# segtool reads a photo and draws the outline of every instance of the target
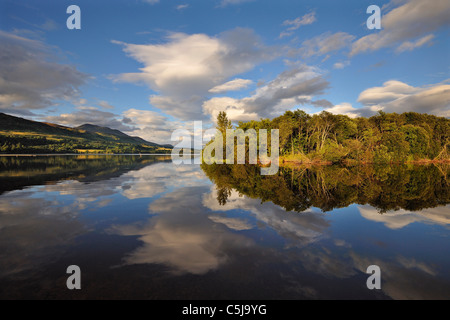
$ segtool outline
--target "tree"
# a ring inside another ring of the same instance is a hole
[[[221,132],[224,137],[227,129],[232,129],[232,122],[229,120],[225,111],[221,112],[220,112],[217,118],[217,127],[215,128]]]

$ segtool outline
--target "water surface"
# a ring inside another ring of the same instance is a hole
[[[449,168],[444,166],[339,167],[283,169],[275,176],[259,176],[259,169],[252,166],[176,166],[165,156],[48,156],[44,157],[0,157],[0,299],[11,299],[304,299],[450,299],[450,209]],[[82,270],[82,290],[72,292],[66,288],[66,268],[77,264]],[[379,265],[382,273],[382,290],[368,290],[366,268],[371,265]]]

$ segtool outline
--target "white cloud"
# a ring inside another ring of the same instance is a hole
[[[134,130],[125,131],[126,134],[133,136],[138,136],[148,141],[160,144],[171,144],[171,138],[173,131],[184,128],[187,125],[180,122],[171,121],[165,116],[160,113],[154,111],[133,109],[130,109],[123,112],[124,118],[129,119],[131,124],[134,126]]]
[[[364,90],[359,96],[358,101],[366,105],[380,104],[381,103],[392,101],[396,99],[402,98],[414,93],[418,93],[418,89],[404,83],[400,81],[395,80],[391,80],[384,83],[382,87],[375,87]]]
[[[382,17],[382,30],[377,33],[370,34],[359,39],[352,44],[351,56],[369,51],[374,51],[385,47],[396,46],[398,52],[408,50],[422,46],[429,42],[434,37],[430,33],[435,31],[444,26],[449,25],[450,21],[450,2],[447,0],[435,0],[431,1],[415,0],[410,0],[405,3],[401,2],[402,5],[393,9]],[[393,1],[385,8],[390,8],[399,3],[398,1]],[[420,37],[422,39],[410,42]]]
[[[450,85],[444,83],[431,85],[420,87],[414,87],[397,80],[391,80],[384,83],[382,87],[377,87],[369,88],[360,93],[358,100],[364,106],[360,108],[354,108],[351,104],[345,102],[323,110],[335,114],[342,114],[353,118],[362,116],[369,117],[375,115],[378,111],[382,111],[390,113],[396,113],[413,112],[433,114],[437,116],[446,117],[450,117]]]
[[[314,96],[322,94],[329,84],[317,68],[307,66],[303,65],[282,73],[275,79],[265,85],[258,88],[252,96],[240,99],[228,97],[218,97],[210,99],[204,103],[203,107],[204,113],[210,115],[213,122],[221,110],[226,112],[230,119],[234,121],[240,121],[257,120],[262,117],[274,117],[294,107],[299,104],[313,104],[312,99]]]
[[[91,124],[110,128],[125,131],[133,128],[124,123],[122,119],[117,115],[113,113],[106,111],[100,110],[96,107],[84,106],[76,107],[77,111],[70,113],[66,113],[54,116],[50,116],[44,117],[45,121],[62,125],[66,126],[73,127],[79,126],[85,124]]]
[[[424,45],[431,42],[434,38],[435,36],[431,34],[426,36],[425,36],[413,42],[409,41],[406,41],[399,46],[396,50],[397,53],[400,53],[406,51],[411,51]]]
[[[122,44],[127,54],[144,65],[138,73],[127,73],[116,76],[114,80],[145,84],[159,94],[151,96],[150,100],[153,105],[169,115],[185,120],[200,120],[204,117],[202,111],[202,103],[210,94],[210,90],[232,77],[252,69],[258,63],[272,59],[274,55],[272,49],[264,46],[259,38],[249,29],[238,28],[221,34],[216,38],[203,34],[190,35],[179,33],[171,34],[168,38],[168,42],[164,44],[139,45],[114,42]]]
[[[243,3],[255,1],[256,0],[221,0],[220,5],[220,7],[225,7],[229,5],[238,5]]]
[[[51,51],[53,49],[42,42],[37,40],[32,40],[9,33],[0,31],[0,110],[12,113],[18,113],[25,111],[48,108],[54,105],[56,100],[72,100],[79,97],[79,87],[84,84],[88,76],[72,66],[55,62],[57,58]]]
[[[98,105],[103,108],[106,109],[114,109],[114,106],[110,105],[107,101],[101,100],[99,102],[98,100]]]
[[[355,118],[359,116],[360,116],[359,110],[355,108],[349,103],[341,103],[330,108],[323,110],[334,114],[341,114],[349,116],[351,118]]]
[[[142,126],[156,127],[165,123],[167,119],[165,116],[160,114],[160,113],[148,110],[129,109],[123,113],[124,116],[132,120],[135,125]]]
[[[287,29],[280,34],[280,38],[281,38],[292,35],[293,31],[297,30],[302,26],[311,24],[315,22],[316,20],[315,12],[311,12],[304,15],[293,20],[288,20],[284,21],[283,26],[289,26]]]
[[[177,5],[176,8],[177,10],[181,11],[188,8],[190,5],[188,4],[179,4],[181,5]]]
[[[83,98],[81,99],[80,99],[76,102],[74,103],[77,105],[82,106],[87,104],[88,102],[88,100]]]
[[[323,56],[336,51],[349,47],[351,43],[355,37],[354,36],[344,32],[339,32],[331,34],[329,31],[320,35],[310,39],[304,41],[299,49],[289,51],[291,55],[295,55],[300,54],[302,57],[307,58],[314,56]]]
[[[209,100],[204,103],[203,108],[205,113],[210,115],[211,120],[214,121],[217,117],[221,111],[226,111],[228,118],[232,121],[245,121],[258,120],[259,116],[257,112],[248,112],[246,109],[246,103],[243,99],[241,100],[229,97],[217,97]]]
[[[123,132],[131,136],[137,136],[149,141],[163,145],[168,144],[175,145],[179,142],[171,140],[173,133],[177,130],[186,130],[192,133],[192,139],[198,135],[204,134],[204,131],[209,129],[211,124],[206,122],[202,122],[202,131],[199,130],[194,132],[194,121],[183,121],[173,120],[160,113],[154,111],[133,109],[130,109],[122,112],[123,120],[121,121],[134,128]],[[209,141],[208,137],[205,135],[205,140]],[[192,147],[190,145],[185,147]]]
[[[366,109],[369,107],[373,109],[377,108],[386,112],[394,112],[398,113],[409,112],[415,112],[433,114],[439,116],[450,117],[450,85],[444,83],[431,85],[422,87],[414,87],[400,81],[391,80],[384,83],[382,87],[369,88],[361,93],[358,99],[359,102],[365,105]]]
[[[230,81],[223,84],[217,86],[209,90],[209,92],[214,93],[222,93],[230,91],[238,91],[244,89],[246,89],[249,85],[253,84],[253,80],[243,79],[235,79]]]
[[[333,66],[334,69],[343,69],[347,66],[351,64],[350,63],[349,61],[345,61],[343,62],[336,62]]]
[[[148,3],[152,5],[156,4],[160,2],[160,0],[141,0],[144,2]]]

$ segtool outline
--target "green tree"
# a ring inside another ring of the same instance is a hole
[[[232,129],[232,122],[228,119],[227,114],[225,111],[221,111],[223,112],[220,112],[217,118],[217,124],[216,128],[224,135],[226,134],[226,130],[228,129]]]

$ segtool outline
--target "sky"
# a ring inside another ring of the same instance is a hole
[[[88,123],[109,127],[158,143],[171,143],[171,136],[175,129],[193,130],[193,121],[202,121],[205,129],[212,127],[219,111],[225,111],[234,122],[278,117],[288,110],[301,109],[312,115],[324,111],[353,117],[374,115],[380,110],[400,113],[412,111],[450,117],[450,0],[351,0],[347,1],[321,0],[100,0],[93,1],[83,0],[0,0],[0,112],[40,121],[45,121],[73,127]],[[381,8],[381,29],[369,29],[366,22],[373,14],[366,11],[371,4]],[[66,10],[71,4],[80,7],[80,29],[68,29],[66,21],[72,16]]]

